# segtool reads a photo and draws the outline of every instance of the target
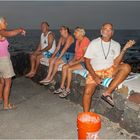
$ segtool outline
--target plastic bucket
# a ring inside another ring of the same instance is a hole
[[[83,113],[79,113],[77,117],[77,122],[78,134],[78,138],[79,140],[82,139],[87,140],[85,139],[96,140],[100,129],[101,129],[101,119],[99,115],[95,113],[91,112],[87,112]]]

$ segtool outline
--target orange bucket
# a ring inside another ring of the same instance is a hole
[[[78,138],[79,140],[82,139],[87,140],[85,139],[96,140],[98,134],[100,129],[101,129],[101,119],[99,115],[95,113],[91,112],[85,112],[83,113],[79,113],[77,117],[77,122],[78,134]]]

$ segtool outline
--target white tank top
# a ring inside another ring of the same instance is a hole
[[[47,47],[48,47],[48,36],[51,32],[50,30],[46,36],[45,37],[43,32],[41,35],[41,49],[43,49]],[[56,48],[56,42],[54,38],[51,49],[47,51],[50,51],[48,52],[53,53]]]

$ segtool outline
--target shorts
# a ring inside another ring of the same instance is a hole
[[[84,62],[80,62],[80,63],[84,70],[85,69],[86,69],[85,63]]]
[[[62,56],[61,60],[62,59],[65,64],[69,63],[72,59],[74,57],[74,53],[71,53],[67,52]],[[59,57],[60,53],[59,51],[56,55],[56,57]]]
[[[113,74],[114,74],[115,68],[114,66],[110,66],[112,67],[102,70],[95,71],[95,72],[99,77],[103,79],[108,78],[112,78]],[[95,81],[91,75],[89,73],[86,79],[86,84],[91,84],[95,83]]]
[[[14,75],[15,77],[15,75],[12,64],[10,57],[6,57],[4,58],[0,58],[0,78],[12,78]]]
[[[46,58],[50,58],[52,55],[52,53],[48,51],[44,52],[43,53],[44,57]]]

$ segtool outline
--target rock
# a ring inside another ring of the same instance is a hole
[[[29,72],[30,67],[29,54],[22,52],[18,52],[16,53],[12,53],[11,55],[11,59],[13,66],[16,76],[23,76],[28,70]]]
[[[136,140],[140,140],[140,138],[139,138],[136,136],[131,136],[131,139]]]
[[[39,65],[39,67],[36,74],[32,79],[33,81],[38,83],[38,82],[42,80],[47,76],[48,68],[47,67],[43,65]]]
[[[137,135],[140,135],[140,106],[139,106],[132,102],[128,101],[127,101],[125,105],[124,112],[122,118],[120,122],[120,126],[125,129],[130,133],[133,133]]]
[[[137,104],[140,104],[140,93],[133,93],[133,94],[129,96],[128,100]]]

